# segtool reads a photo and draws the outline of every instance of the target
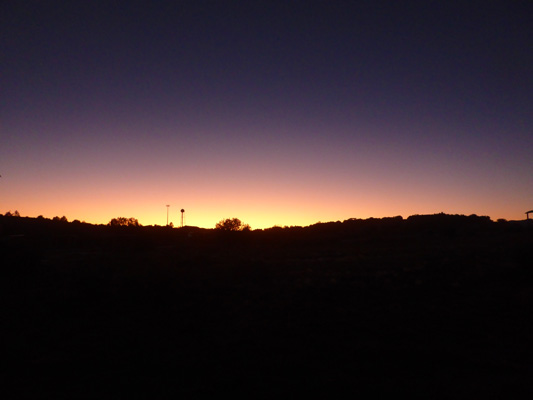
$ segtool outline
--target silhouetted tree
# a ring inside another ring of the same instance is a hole
[[[108,224],[108,226],[137,226],[135,227],[141,226],[136,218],[131,218],[119,217],[117,218],[113,218]]]
[[[251,229],[250,225],[246,224],[244,224],[237,218],[229,218],[220,221],[216,224],[215,228],[218,230],[227,231],[250,231]]]

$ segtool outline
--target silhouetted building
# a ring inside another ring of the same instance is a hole
[[[533,213],[533,210],[529,210],[531,211],[528,211],[524,214],[526,214],[526,219],[529,220],[529,214],[532,213]]]

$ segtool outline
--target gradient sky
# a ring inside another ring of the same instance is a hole
[[[106,223],[115,216],[136,217],[142,225],[166,224],[166,204],[170,204],[170,220],[179,225],[181,208],[185,208],[186,224],[211,228],[222,218],[237,217],[255,229],[359,218],[435,213],[488,215],[492,218],[524,219],[524,212],[533,208],[533,9],[531,1],[172,1],[2,1],[0,4],[0,213],[17,210],[24,216],[61,216],[93,223]]]

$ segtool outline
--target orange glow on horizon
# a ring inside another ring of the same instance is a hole
[[[324,194],[304,201],[305,197],[291,198],[247,198],[230,202],[228,197],[218,202],[205,200],[194,202],[189,198],[180,203],[168,200],[156,202],[151,196],[133,198],[130,202],[126,194],[111,196],[106,203],[94,201],[102,194],[72,195],[64,192],[61,196],[45,196],[37,203],[34,198],[27,198],[17,202],[13,199],[9,205],[5,203],[2,213],[18,210],[22,216],[36,217],[42,215],[47,218],[66,216],[69,221],[78,220],[95,224],[107,224],[113,217],[136,217],[142,225],[166,225],[166,204],[170,204],[169,219],[177,228],[181,224],[181,208],[185,209],[185,225],[206,228],[214,228],[215,224],[222,219],[235,217],[248,224],[254,229],[263,229],[275,226],[307,226],[319,222],[342,221],[351,218],[380,218],[400,215],[404,218],[416,214],[432,214],[443,212],[448,214],[481,215],[488,215],[494,220],[501,218],[512,220],[525,219],[525,210],[509,210],[504,207],[497,208],[484,206],[454,204],[452,199],[438,203],[429,197],[425,203],[413,204],[411,196],[399,197],[393,203],[384,198],[359,198],[356,204],[351,198]],[[54,201],[61,197],[63,202]]]

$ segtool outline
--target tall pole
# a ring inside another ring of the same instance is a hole
[[[167,209],[167,221],[166,225],[168,226],[169,222],[168,223],[169,215],[169,209],[170,205],[166,205]]]
[[[181,209],[181,225],[182,229],[184,225],[184,214],[185,210],[183,209]]]

